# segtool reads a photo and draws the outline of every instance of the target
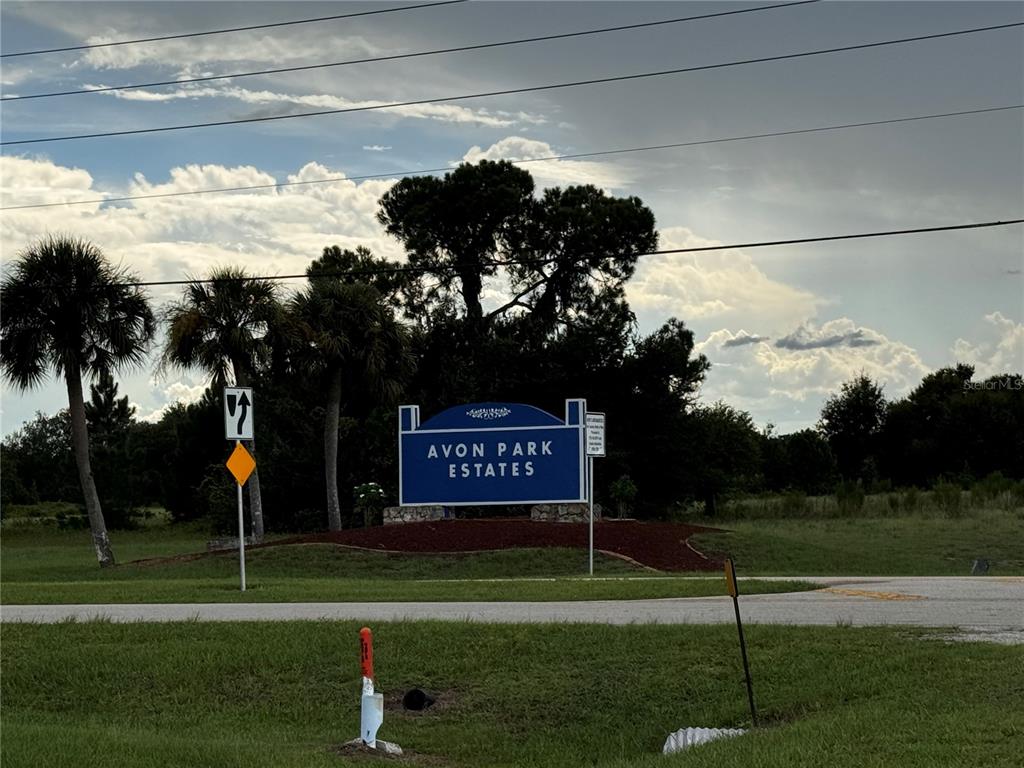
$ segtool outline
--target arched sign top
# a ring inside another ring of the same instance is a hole
[[[418,429],[425,430],[468,430],[522,427],[533,427],[556,426],[564,424],[563,420],[529,404],[485,402],[462,405],[450,408],[435,415],[422,423]]]

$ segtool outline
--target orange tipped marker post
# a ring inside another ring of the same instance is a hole
[[[360,738],[365,745],[374,749],[378,748],[376,734],[383,722],[384,716],[384,708],[383,695],[375,692],[374,683],[372,632],[369,628],[365,627],[360,630],[362,684]]]
[[[362,678],[368,679],[372,681],[374,676],[372,633],[371,628],[363,627],[360,631],[361,657]]]

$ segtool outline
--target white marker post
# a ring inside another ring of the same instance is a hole
[[[588,463],[588,491],[587,495],[589,512],[589,545],[588,549],[589,569],[589,575],[593,576],[594,542],[594,457],[605,457],[605,413],[589,412],[586,415],[586,451]]]

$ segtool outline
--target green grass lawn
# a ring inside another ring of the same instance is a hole
[[[408,622],[374,625],[378,682],[389,703],[381,736],[416,754],[410,765],[515,768],[676,766],[730,768],[780,766],[813,768],[1019,766],[1024,730],[1024,655],[1019,647],[943,642],[940,632],[884,628],[803,628],[754,625],[747,632],[756,696],[765,728],[666,759],[658,753],[667,734],[683,726],[748,726],[749,720],[734,627],[685,626],[501,625]],[[355,736],[358,728],[358,623],[324,622],[4,625],[0,681],[3,710],[2,764],[7,768],[58,766],[135,768],[162,766],[317,767],[400,764],[338,757],[331,748]],[[404,714],[393,698],[414,685],[439,695],[440,705],[422,714]]]
[[[247,592],[239,592],[237,555],[221,554],[160,564],[124,562],[131,557],[154,557],[202,551],[206,539],[171,528],[115,534],[122,565],[101,571],[93,560],[87,533],[21,529],[3,533],[0,563],[0,601],[6,604],[51,603],[378,601],[455,601],[635,599],[719,595],[726,593],[723,579],[661,578],[616,557],[595,554],[595,579],[581,578],[586,572],[586,551],[569,549],[510,550],[459,555],[398,555],[369,552],[319,544],[252,549],[247,552]],[[750,581],[743,584],[746,593],[791,591],[810,588],[810,584],[794,581],[778,582]]]
[[[992,575],[1024,575],[1024,511],[975,510],[958,519],[940,515],[831,519],[778,519],[719,521],[714,524],[730,532],[721,534],[701,534],[690,540],[700,551],[732,554],[740,572],[745,574],[824,575],[970,575],[972,562],[977,558],[989,559]]]

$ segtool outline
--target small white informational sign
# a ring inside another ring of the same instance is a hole
[[[225,436],[227,440],[253,440],[253,392],[251,387],[224,387],[224,406]]]
[[[590,456],[605,457],[605,413],[587,412],[586,417],[586,454]]]

